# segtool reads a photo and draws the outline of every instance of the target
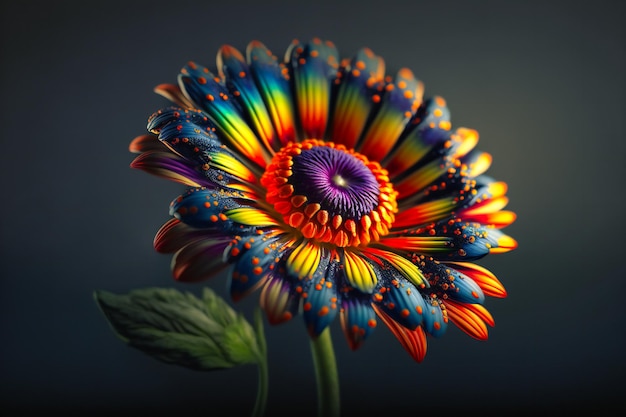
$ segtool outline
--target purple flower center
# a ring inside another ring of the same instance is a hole
[[[293,157],[292,175],[289,179],[295,190],[295,194],[305,195],[310,202],[316,202],[332,216],[336,215],[357,220],[376,209],[380,192],[378,181],[371,171],[362,161],[347,153],[330,147],[320,146],[304,150],[300,154]]]

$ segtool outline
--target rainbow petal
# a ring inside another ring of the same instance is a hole
[[[443,144],[449,139],[450,119],[450,114],[442,97],[436,96],[425,101],[403,134],[398,144],[383,160],[383,166],[388,169],[389,173],[392,178],[404,172],[421,160],[426,157]]]
[[[408,209],[402,211],[396,215],[396,219],[393,225],[393,229],[396,230],[422,225],[440,220],[449,217],[458,203],[457,199],[454,197],[448,197],[416,205]]]
[[[276,57],[260,42],[254,41],[248,45],[246,53],[247,57],[247,61],[257,86],[259,92],[263,99],[272,121],[276,132],[281,144],[284,145],[295,140],[295,123],[294,110],[292,105],[288,71],[284,64],[279,64]]]
[[[324,138],[329,118],[331,91],[338,66],[338,52],[332,43],[323,42],[318,38],[303,45],[296,41],[292,44],[286,53],[293,80],[296,106],[302,131],[303,138],[315,138],[320,139]]]
[[[438,236],[402,236],[384,237],[380,239],[380,243],[396,250],[432,255],[440,253],[448,253],[450,244],[451,238],[443,236]],[[372,251],[371,247],[368,252]]]
[[[380,101],[380,92],[375,89],[376,85],[383,82],[385,68],[384,61],[379,57],[374,55],[370,49],[364,48],[357,52],[356,56],[352,59],[349,65],[343,68],[338,74],[339,78],[335,81],[340,83],[337,90],[333,119],[333,123],[330,136],[335,143],[339,143],[349,148],[354,148],[364,129],[370,114]]]
[[[154,133],[159,135],[159,139],[173,152],[188,160],[190,165],[197,167],[200,163],[200,169],[196,172],[202,172],[209,182],[218,186],[231,187],[235,184],[240,183],[254,184],[257,180],[256,175],[233,154],[222,145],[214,132],[215,128],[204,113],[196,110],[173,108],[161,110],[150,117],[147,128]]]
[[[273,128],[271,120],[263,100],[258,90],[251,72],[242,54],[236,49],[229,45],[225,45],[219,50],[217,58],[217,65],[221,78],[227,80],[227,86],[233,93],[251,122],[252,127],[254,127],[257,134],[268,150],[280,149],[280,143]]]
[[[422,102],[423,86],[421,82],[417,80],[409,69],[403,68],[397,74],[393,83],[389,83],[384,87],[385,92],[382,98],[381,105],[364,135],[357,146],[358,151],[375,160],[387,155],[402,133],[405,127]]]
[[[215,76],[206,68],[191,62],[182,69],[179,78],[179,84],[187,96],[202,109],[204,110],[221,134],[220,137],[249,160],[261,167],[265,167],[266,161],[270,159],[269,151],[265,149],[248,124],[238,107],[236,102],[221,79]]]

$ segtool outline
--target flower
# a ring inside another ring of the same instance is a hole
[[[189,61],[178,76],[178,85],[162,84],[154,90],[177,105],[158,111],[149,118],[148,130],[154,134],[139,136],[131,143],[130,150],[139,154],[131,166],[191,187],[170,204],[171,219],[160,228],[153,242],[157,251],[173,254],[172,267],[175,280],[196,281],[209,278],[230,265],[230,291],[234,301],[260,288],[260,302],[271,324],[284,322],[301,312],[311,337],[317,337],[338,315],[349,346],[356,350],[382,320],[417,362],[426,354],[426,335],[441,336],[450,321],[475,339],[487,339],[487,325],[494,326],[493,318],[483,306],[485,296],[506,297],[506,290],[491,272],[472,262],[490,253],[501,253],[515,249],[517,242],[499,230],[516,220],[513,212],[505,211],[507,186],[484,175],[491,162],[491,155],[475,149],[479,133],[469,128],[451,128],[450,114],[442,97],[423,98],[423,86],[406,67],[393,77],[385,75],[384,61],[365,47],[350,60],[340,60],[334,44],[315,39],[308,43],[292,42],[282,63],[260,41],[250,42],[245,57],[232,46],[222,46],[217,57],[217,76],[201,65]]]

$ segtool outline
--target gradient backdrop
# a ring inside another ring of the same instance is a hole
[[[477,342],[453,327],[442,339],[431,340],[425,362],[415,364],[387,329],[381,326],[358,353],[349,351],[336,321],[333,329],[345,415],[413,416],[425,413],[572,410],[624,410],[625,342],[624,192],[626,141],[623,116],[626,112],[624,3],[617,1],[418,1],[296,2],[189,1],[3,2],[0,8],[2,107],[0,169],[4,201],[0,218],[0,409],[16,415],[60,411],[82,415],[111,414],[195,415],[200,416],[249,415],[256,391],[256,369],[252,366],[206,374],[165,365],[122,344],[111,331],[91,298],[94,288],[120,292],[148,286],[166,286],[198,292],[203,285],[175,285],[169,274],[169,256],[154,253],[151,238],[168,216],[168,205],[182,187],[129,168],[128,142],[145,131],[147,116],[168,103],[151,91],[156,84],[174,81],[179,69],[190,59],[213,67],[217,48],[226,42],[242,50],[251,39],[261,40],[279,56],[293,38],[306,39],[317,36],[334,41],[344,57],[367,45],[386,59],[388,73],[409,66],[425,84],[427,96],[438,94],[447,99],[454,125],[479,129],[482,148],[495,156],[490,175],[509,183],[510,208],[518,213],[518,221],[505,230],[519,241],[519,250],[480,261],[498,275],[510,293],[508,299],[489,299],[487,305],[497,321],[488,342]],[[307,337],[300,318],[282,326],[267,329],[271,382],[268,415],[315,416],[315,384]],[[226,278],[220,277],[207,284],[225,296]],[[255,306],[257,294],[239,304],[248,315]]]

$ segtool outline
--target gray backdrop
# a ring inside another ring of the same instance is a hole
[[[169,274],[169,256],[156,254],[151,245],[155,231],[168,217],[168,205],[182,187],[129,168],[128,141],[144,132],[147,116],[167,103],[151,91],[156,84],[174,81],[178,71],[189,59],[214,67],[216,50],[225,42],[243,50],[250,40],[259,39],[280,56],[291,40],[317,36],[334,41],[344,57],[367,45],[385,58],[389,72],[406,65],[426,84],[426,95],[440,94],[447,99],[455,126],[475,127],[481,134],[480,148],[495,156],[490,174],[509,183],[510,208],[518,213],[518,221],[506,229],[521,244],[516,251],[480,261],[498,275],[510,293],[508,299],[489,299],[487,305],[497,321],[488,342],[477,342],[453,327],[442,339],[431,340],[425,362],[416,365],[384,327],[380,327],[358,353],[349,351],[336,321],[333,329],[345,415],[411,415],[463,411],[624,409],[625,345],[623,294],[626,287],[623,261],[624,219],[625,8],[620,1],[414,1],[309,2],[152,2],[3,2],[1,8],[2,170],[0,314],[0,407],[17,415],[55,411],[81,414],[149,412],[166,415],[249,415],[257,386],[254,366],[205,374],[162,364],[117,341],[91,298],[94,288],[120,292],[147,286],[166,286],[198,292],[203,285],[175,285]],[[269,415],[315,415],[315,386],[307,336],[300,318],[266,330],[271,357]],[[206,283],[225,296],[225,277]],[[256,303],[257,294],[239,304],[248,315]]]

